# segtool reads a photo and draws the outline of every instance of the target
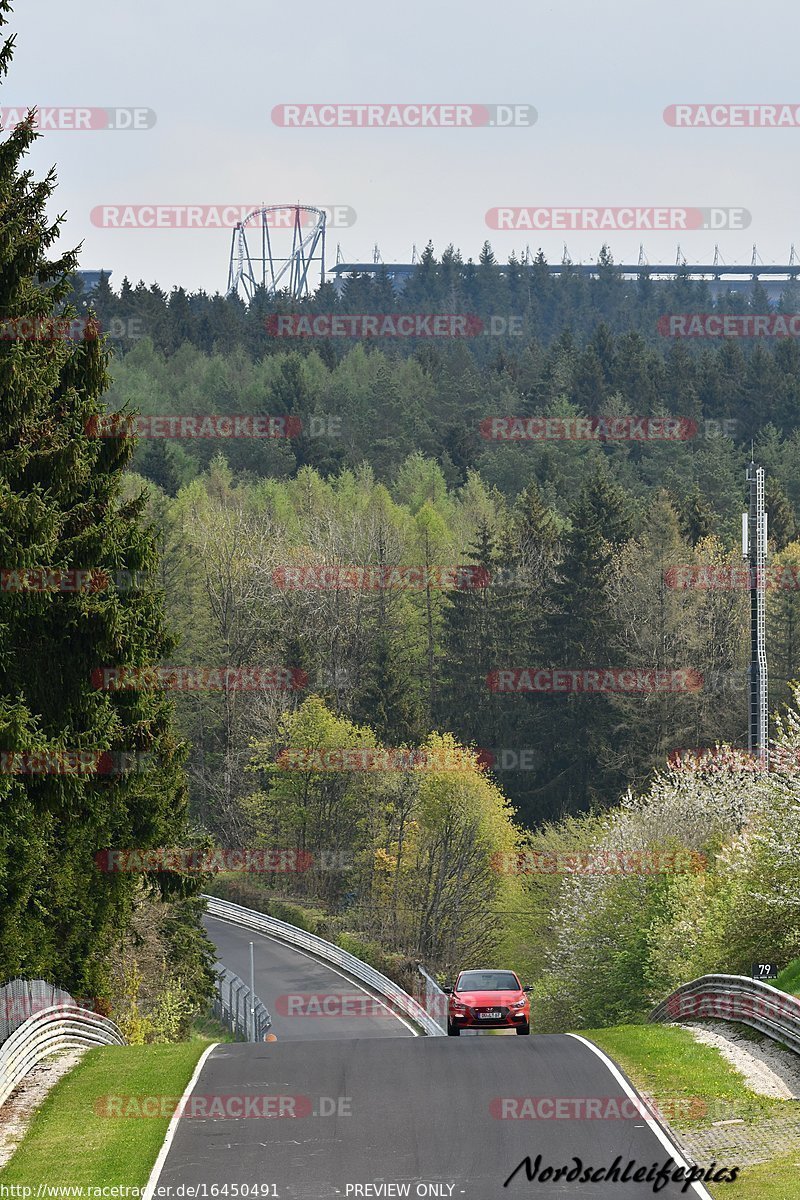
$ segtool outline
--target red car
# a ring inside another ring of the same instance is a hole
[[[462,1029],[515,1028],[518,1035],[530,1034],[530,1003],[527,993],[531,991],[531,986],[522,986],[515,972],[504,970],[468,970],[460,972],[454,988],[443,988],[444,992],[449,995],[447,1031],[449,1036],[459,1036]]]

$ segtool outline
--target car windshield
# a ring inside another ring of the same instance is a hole
[[[519,981],[512,971],[471,970],[462,972],[458,978],[455,991],[468,991],[519,990]]]

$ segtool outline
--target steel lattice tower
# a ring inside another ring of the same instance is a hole
[[[259,287],[271,294],[286,289],[292,299],[300,299],[310,295],[309,270],[316,261],[320,267],[320,283],[325,283],[325,247],[326,213],[319,208],[297,204],[264,206],[249,213],[234,229],[232,238],[227,293],[238,293],[240,287],[250,301]],[[281,238],[275,237],[279,230],[292,238],[290,248],[284,243],[281,250]],[[258,243],[258,250],[252,249],[248,243],[248,232]]]

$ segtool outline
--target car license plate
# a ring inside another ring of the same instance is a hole
[[[502,1016],[501,1012],[497,1011],[488,1011],[481,1014],[482,1019],[498,1019]]]

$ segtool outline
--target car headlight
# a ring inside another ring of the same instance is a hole
[[[524,998],[515,1002],[510,1005],[511,1009],[520,1009],[524,1007],[526,1003],[526,999]]]

